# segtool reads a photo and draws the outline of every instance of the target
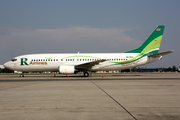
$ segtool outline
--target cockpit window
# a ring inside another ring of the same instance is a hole
[[[13,58],[15,59],[10,60],[14,62],[15,61],[17,61],[17,59]]]

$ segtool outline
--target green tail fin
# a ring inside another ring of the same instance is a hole
[[[153,32],[147,39],[139,48],[125,52],[126,53],[134,53],[149,54],[147,55],[153,54],[157,54],[159,51],[160,46],[164,30],[165,26],[164,25],[161,25],[157,26],[155,30]]]

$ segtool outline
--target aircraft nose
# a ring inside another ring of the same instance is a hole
[[[10,62],[6,62],[6,64],[5,62],[3,66],[6,68],[11,69],[11,65]]]

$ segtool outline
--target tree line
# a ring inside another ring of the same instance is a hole
[[[14,71],[6,68],[2,69],[0,67],[0,73],[14,73]]]
[[[180,72],[178,68],[174,65],[174,66],[166,68],[153,68],[147,69],[149,68],[143,68],[137,67],[129,69],[121,70],[121,72]]]

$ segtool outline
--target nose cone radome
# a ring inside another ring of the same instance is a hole
[[[6,62],[6,64],[5,62],[3,66],[8,69],[12,69],[11,66],[10,62]]]

